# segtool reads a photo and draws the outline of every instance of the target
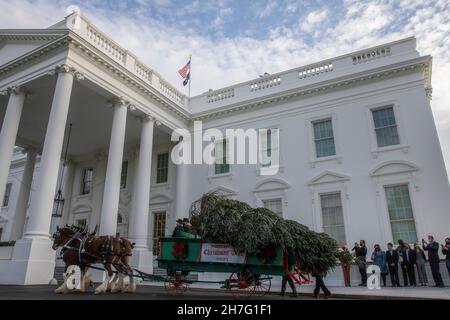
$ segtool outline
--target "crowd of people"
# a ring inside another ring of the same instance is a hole
[[[428,279],[425,266],[428,260],[430,266],[435,287],[444,288],[444,283],[439,268],[440,259],[439,254],[440,250],[445,257],[446,265],[447,270],[450,276],[450,238],[445,238],[445,244],[440,245],[431,234],[426,242],[423,238],[421,244],[417,243],[411,245],[402,240],[398,240],[398,245],[395,249],[393,243],[387,243],[387,250],[384,252],[379,244],[374,244],[374,249],[371,255],[372,264],[378,266],[383,286],[386,287],[387,283],[387,276],[390,275],[390,282],[392,287],[411,286],[415,287],[419,285],[424,286],[428,286]],[[359,286],[367,286],[367,267],[368,263],[367,258],[368,251],[365,241],[363,240],[355,244],[351,251],[345,246],[340,247],[340,258],[345,286],[350,287],[350,265],[357,263],[361,278],[361,282]],[[403,286],[400,280],[399,271],[401,271]]]

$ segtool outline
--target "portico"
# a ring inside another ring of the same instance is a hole
[[[95,197],[97,205],[90,208],[90,213],[85,220],[91,227],[99,225],[99,233],[106,235],[116,235],[118,222],[125,218],[128,222],[127,237],[136,244],[136,252],[133,256],[132,265],[150,273],[153,265],[152,250],[149,246],[149,218],[150,192],[152,181],[152,164],[154,145],[170,145],[170,133],[175,128],[188,126],[183,97],[150,70],[136,69],[139,64],[135,57],[122,55],[117,62],[118,53],[102,45],[96,49],[96,38],[89,43],[82,39],[92,33],[97,37],[101,36],[88,21],[75,13],[65,19],[64,24],[49,31],[49,39],[60,41],[59,47],[50,45],[39,58],[29,57],[23,59],[20,73],[1,74],[0,88],[6,88],[0,101],[7,108],[0,108],[0,117],[3,121],[0,134],[0,199],[4,196],[14,145],[26,148],[27,158],[11,234],[17,240],[10,261],[0,263],[1,282],[15,284],[48,284],[53,277],[55,262],[55,252],[51,249],[52,215],[55,195],[59,185],[63,155],[69,123],[73,128],[72,137],[68,146],[69,164],[65,164],[63,217],[58,222],[76,223],[70,208],[83,206],[86,199]],[[76,173],[85,170],[85,164],[91,171],[91,181],[77,177]],[[70,29],[72,19],[81,19],[83,31]],[[40,156],[36,181],[32,181],[38,151]],[[89,183],[89,190],[78,191],[80,185]],[[98,160],[95,165],[91,164],[92,154]],[[10,41],[14,44],[21,35],[15,33],[15,39]],[[39,48],[47,47],[44,42]]]

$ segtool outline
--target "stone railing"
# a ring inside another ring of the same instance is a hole
[[[318,75],[323,73],[332,72],[333,70],[333,64],[330,60],[330,62],[320,63],[322,64],[315,65],[300,69],[298,72],[298,76],[301,80],[302,79]]]
[[[136,61],[135,64],[135,74],[145,81],[149,83],[152,83],[152,71],[144,65]]]
[[[122,64],[126,63],[125,62],[126,51],[109,39],[94,27],[88,24],[87,29],[87,37],[90,41],[92,43],[101,50],[109,56]]]
[[[370,61],[379,58],[383,57],[388,56],[391,54],[391,48],[388,46],[380,48],[379,48],[356,54],[352,56],[352,60],[354,64],[357,64]]]
[[[148,67],[134,55],[126,50],[93,25],[88,19],[80,15],[73,14],[73,15],[66,17],[66,24],[71,28],[76,25],[73,29],[73,31],[80,35],[88,42],[94,46],[104,54],[118,63],[124,68],[157,91],[163,96],[167,98],[179,106],[186,109],[187,107],[187,101],[184,94],[168,83],[158,74]]]
[[[210,103],[218,101],[220,101],[231,98],[235,96],[234,89],[235,88],[231,88],[229,89],[220,90],[216,91],[213,91],[207,94],[207,102]]]
[[[254,91],[263,90],[272,87],[277,86],[281,84],[281,78],[278,76],[263,76],[262,78],[249,84],[249,87],[250,91]]]
[[[184,95],[168,83],[160,78],[159,81],[159,88],[162,93],[173,100],[179,103],[183,103],[184,101]]]

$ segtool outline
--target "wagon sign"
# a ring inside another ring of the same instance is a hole
[[[228,263],[238,263],[240,264],[245,262],[245,254],[237,254],[231,245],[225,244],[203,243],[202,246],[201,257],[200,261],[203,262]]]

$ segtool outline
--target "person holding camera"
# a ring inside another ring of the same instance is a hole
[[[433,236],[429,234],[428,238],[428,242],[426,242],[423,238],[422,241],[422,245],[424,250],[428,252],[428,258],[430,265],[434,282],[435,282],[435,287],[443,288],[445,287],[439,269],[440,258],[439,257],[439,244],[435,241]]]
[[[419,279],[421,286],[427,286],[428,281],[426,271],[425,264],[426,266],[426,257],[424,251],[417,242],[416,244],[415,242],[414,249],[416,257],[416,262],[415,262]]]
[[[445,241],[445,245],[441,245],[442,247],[442,255],[443,253],[446,257],[445,262],[446,260],[446,266],[450,277],[450,238],[446,238]]]

